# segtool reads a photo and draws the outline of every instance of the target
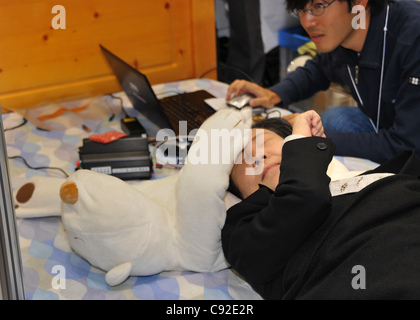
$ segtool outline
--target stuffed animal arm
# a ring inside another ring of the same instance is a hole
[[[213,121],[205,122],[198,131],[188,153],[186,165],[180,171],[176,189],[177,193],[176,210],[177,242],[181,255],[180,259],[187,266],[197,271],[210,271],[219,270],[227,267],[221,245],[221,233],[226,217],[226,206],[224,201],[229,183],[229,177],[235,160],[251,138],[252,112],[251,108],[245,108],[239,112],[231,107],[219,111]]]

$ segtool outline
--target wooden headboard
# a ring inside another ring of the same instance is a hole
[[[35,1],[21,0],[0,0],[0,105],[4,108],[11,110],[31,107],[46,102],[90,94],[102,94],[120,91],[120,87],[100,50],[99,43],[147,75],[152,84],[199,77],[204,73],[216,67],[216,46],[214,0],[66,0],[62,1],[40,0]],[[61,5],[63,10],[52,10],[57,5]]]

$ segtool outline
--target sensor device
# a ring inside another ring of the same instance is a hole
[[[87,138],[83,140],[83,146],[79,148],[79,161],[76,169],[88,169],[97,172],[114,176],[123,180],[146,179],[150,179],[153,171],[153,163],[148,146],[148,141],[147,137],[135,136],[128,136],[106,144],[92,141]]]

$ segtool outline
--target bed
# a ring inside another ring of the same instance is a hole
[[[104,272],[92,266],[72,251],[67,241],[63,225],[59,216],[28,219],[17,219],[24,274],[24,282],[26,298],[31,300],[48,299],[95,299],[181,300],[185,299],[212,300],[255,300],[260,298],[244,280],[231,269],[210,273],[178,272],[167,272],[147,277],[131,277],[124,283],[116,287],[106,285]],[[8,154],[10,158],[10,169],[13,188],[20,185],[27,179],[34,176],[65,177],[63,171],[67,173],[74,172],[78,159],[78,149],[83,139],[94,133],[102,133],[112,130],[120,130],[120,118],[124,117],[118,97],[122,99],[125,109],[130,116],[138,116],[137,111],[132,108],[124,93],[120,92],[113,96],[108,95],[91,97],[62,103],[53,103],[29,110],[32,118],[44,117],[44,125],[52,127],[50,131],[38,128],[30,122],[23,124],[22,115],[14,112],[3,115]],[[159,97],[177,92],[194,91],[203,89],[218,97],[224,97],[227,88],[226,84],[209,79],[193,79],[183,81],[154,85],[153,89]],[[364,159],[336,157],[351,170],[368,170],[376,165]],[[165,167],[155,168],[151,179],[157,179],[175,173],[177,169]],[[65,276],[65,289],[60,288],[57,281],[59,276]],[[27,164],[33,167],[51,167],[47,169],[36,170],[29,168]],[[78,112],[81,106],[88,106]]]

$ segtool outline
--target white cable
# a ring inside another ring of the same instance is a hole
[[[353,77],[351,73],[350,67],[351,66],[347,65],[348,72],[354,88],[355,90],[361,105],[363,106],[363,102],[360,95],[356,85],[354,81]]]
[[[379,92],[378,110],[377,117],[377,124],[375,128],[375,132],[378,134],[379,129],[380,113],[382,96],[382,92],[383,78],[384,70],[386,47],[386,38],[388,21],[389,13],[389,5],[387,5],[387,11],[385,24],[384,29],[384,35],[383,52],[382,61],[381,74],[381,78]]]

